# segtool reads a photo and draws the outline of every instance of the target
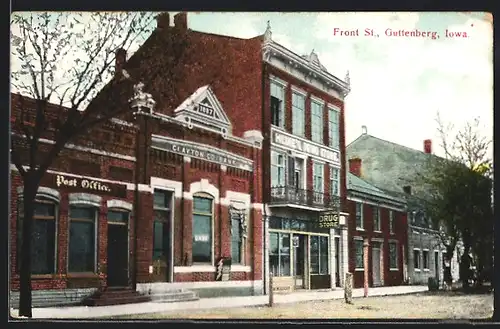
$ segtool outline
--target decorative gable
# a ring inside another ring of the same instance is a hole
[[[195,126],[221,134],[225,139],[231,132],[231,124],[220,103],[208,84],[197,89],[194,93],[185,100],[174,111],[174,116],[179,120],[187,122],[190,128]]]

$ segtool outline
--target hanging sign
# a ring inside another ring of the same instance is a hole
[[[339,215],[337,211],[328,211],[326,212],[320,213],[318,220],[318,227],[321,228],[338,228],[339,226]]]

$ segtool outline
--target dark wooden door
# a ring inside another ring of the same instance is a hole
[[[107,280],[108,286],[127,286],[128,284],[128,229],[127,225],[110,223],[108,225],[108,237],[107,254],[108,258],[107,262]]]

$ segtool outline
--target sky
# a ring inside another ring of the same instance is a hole
[[[193,13],[188,14],[188,27],[194,30],[245,38],[263,34],[269,20],[274,40],[300,55],[308,54],[314,49],[322,63],[330,73],[343,80],[348,70],[352,89],[345,101],[346,131],[346,142],[350,143],[361,134],[363,125],[367,126],[367,132],[371,135],[416,149],[423,150],[423,140],[432,139],[434,152],[442,156],[436,120],[438,110],[443,121],[454,125],[456,130],[476,118],[480,119],[483,134],[493,140],[493,32],[491,15],[481,13],[434,13],[430,12],[414,13],[363,13],[359,12],[347,13]],[[435,32],[440,38],[407,36],[386,36],[386,29],[427,32]],[[347,36],[339,31],[358,31],[358,36]],[[372,29],[377,36],[364,36],[365,29]],[[447,30],[456,36],[446,35]]]
[[[314,49],[322,63],[330,73],[343,80],[348,70],[352,89],[345,100],[346,142],[350,143],[361,134],[363,125],[367,127],[368,134],[422,151],[424,139],[433,139],[433,152],[441,156],[440,141],[435,120],[438,110],[444,123],[451,123],[457,129],[476,118],[480,119],[483,135],[493,140],[493,39],[492,16],[484,13],[441,13],[423,12],[388,13],[380,12],[364,13],[360,12],[344,13],[286,13],[270,12],[234,13],[188,12],[188,27],[194,30],[243,38],[250,38],[263,34],[269,20],[273,40],[301,55],[308,54]],[[77,66],[78,59],[87,56],[78,44],[80,37],[76,37],[72,60],[66,55],[64,62],[56,64],[60,75]],[[430,32],[430,37],[388,36],[386,31],[409,31]],[[11,59],[12,71],[21,64],[14,55]],[[129,56],[139,46],[136,42],[128,52]],[[19,35],[19,30],[11,25],[12,35]],[[365,29],[373,30],[373,36],[365,36]],[[358,31],[358,35],[346,35],[345,31]],[[453,32],[456,37],[447,37],[447,31]],[[82,15],[77,19],[83,21],[90,20]],[[171,21],[176,12],[170,12]],[[439,36],[432,39],[432,33]]]

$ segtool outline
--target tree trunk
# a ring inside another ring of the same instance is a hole
[[[470,266],[471,265],[469,253],[470,251],[470,247],[468,246],[464,246],[464,252],[462,256],[461,255],[460,270],[460,278],[462,282],[462,286],[464,290],[468,290],[470,286],[469,281],[471,277]]]
[[[36,192],[38,189],[38,184],[33,184],[31,180],[26,177],[24,182],[23,199],[23,208],[22,235],[20,269],[20,288],[19,311],[19,316],[32,318],[32,298],[31,275],[31,253],[32,235],[33,221]]]
[[[451,262],[453,258],[455,249],[456,243],[451,243],[453,244],[445,245],[446,249],[445,258],[444,256],[445,264],[443,274],[443,281],[447,283],[448,287],[452,287],[453,279],[451,269]],[[448,266],[445,265],[447,264]]]

